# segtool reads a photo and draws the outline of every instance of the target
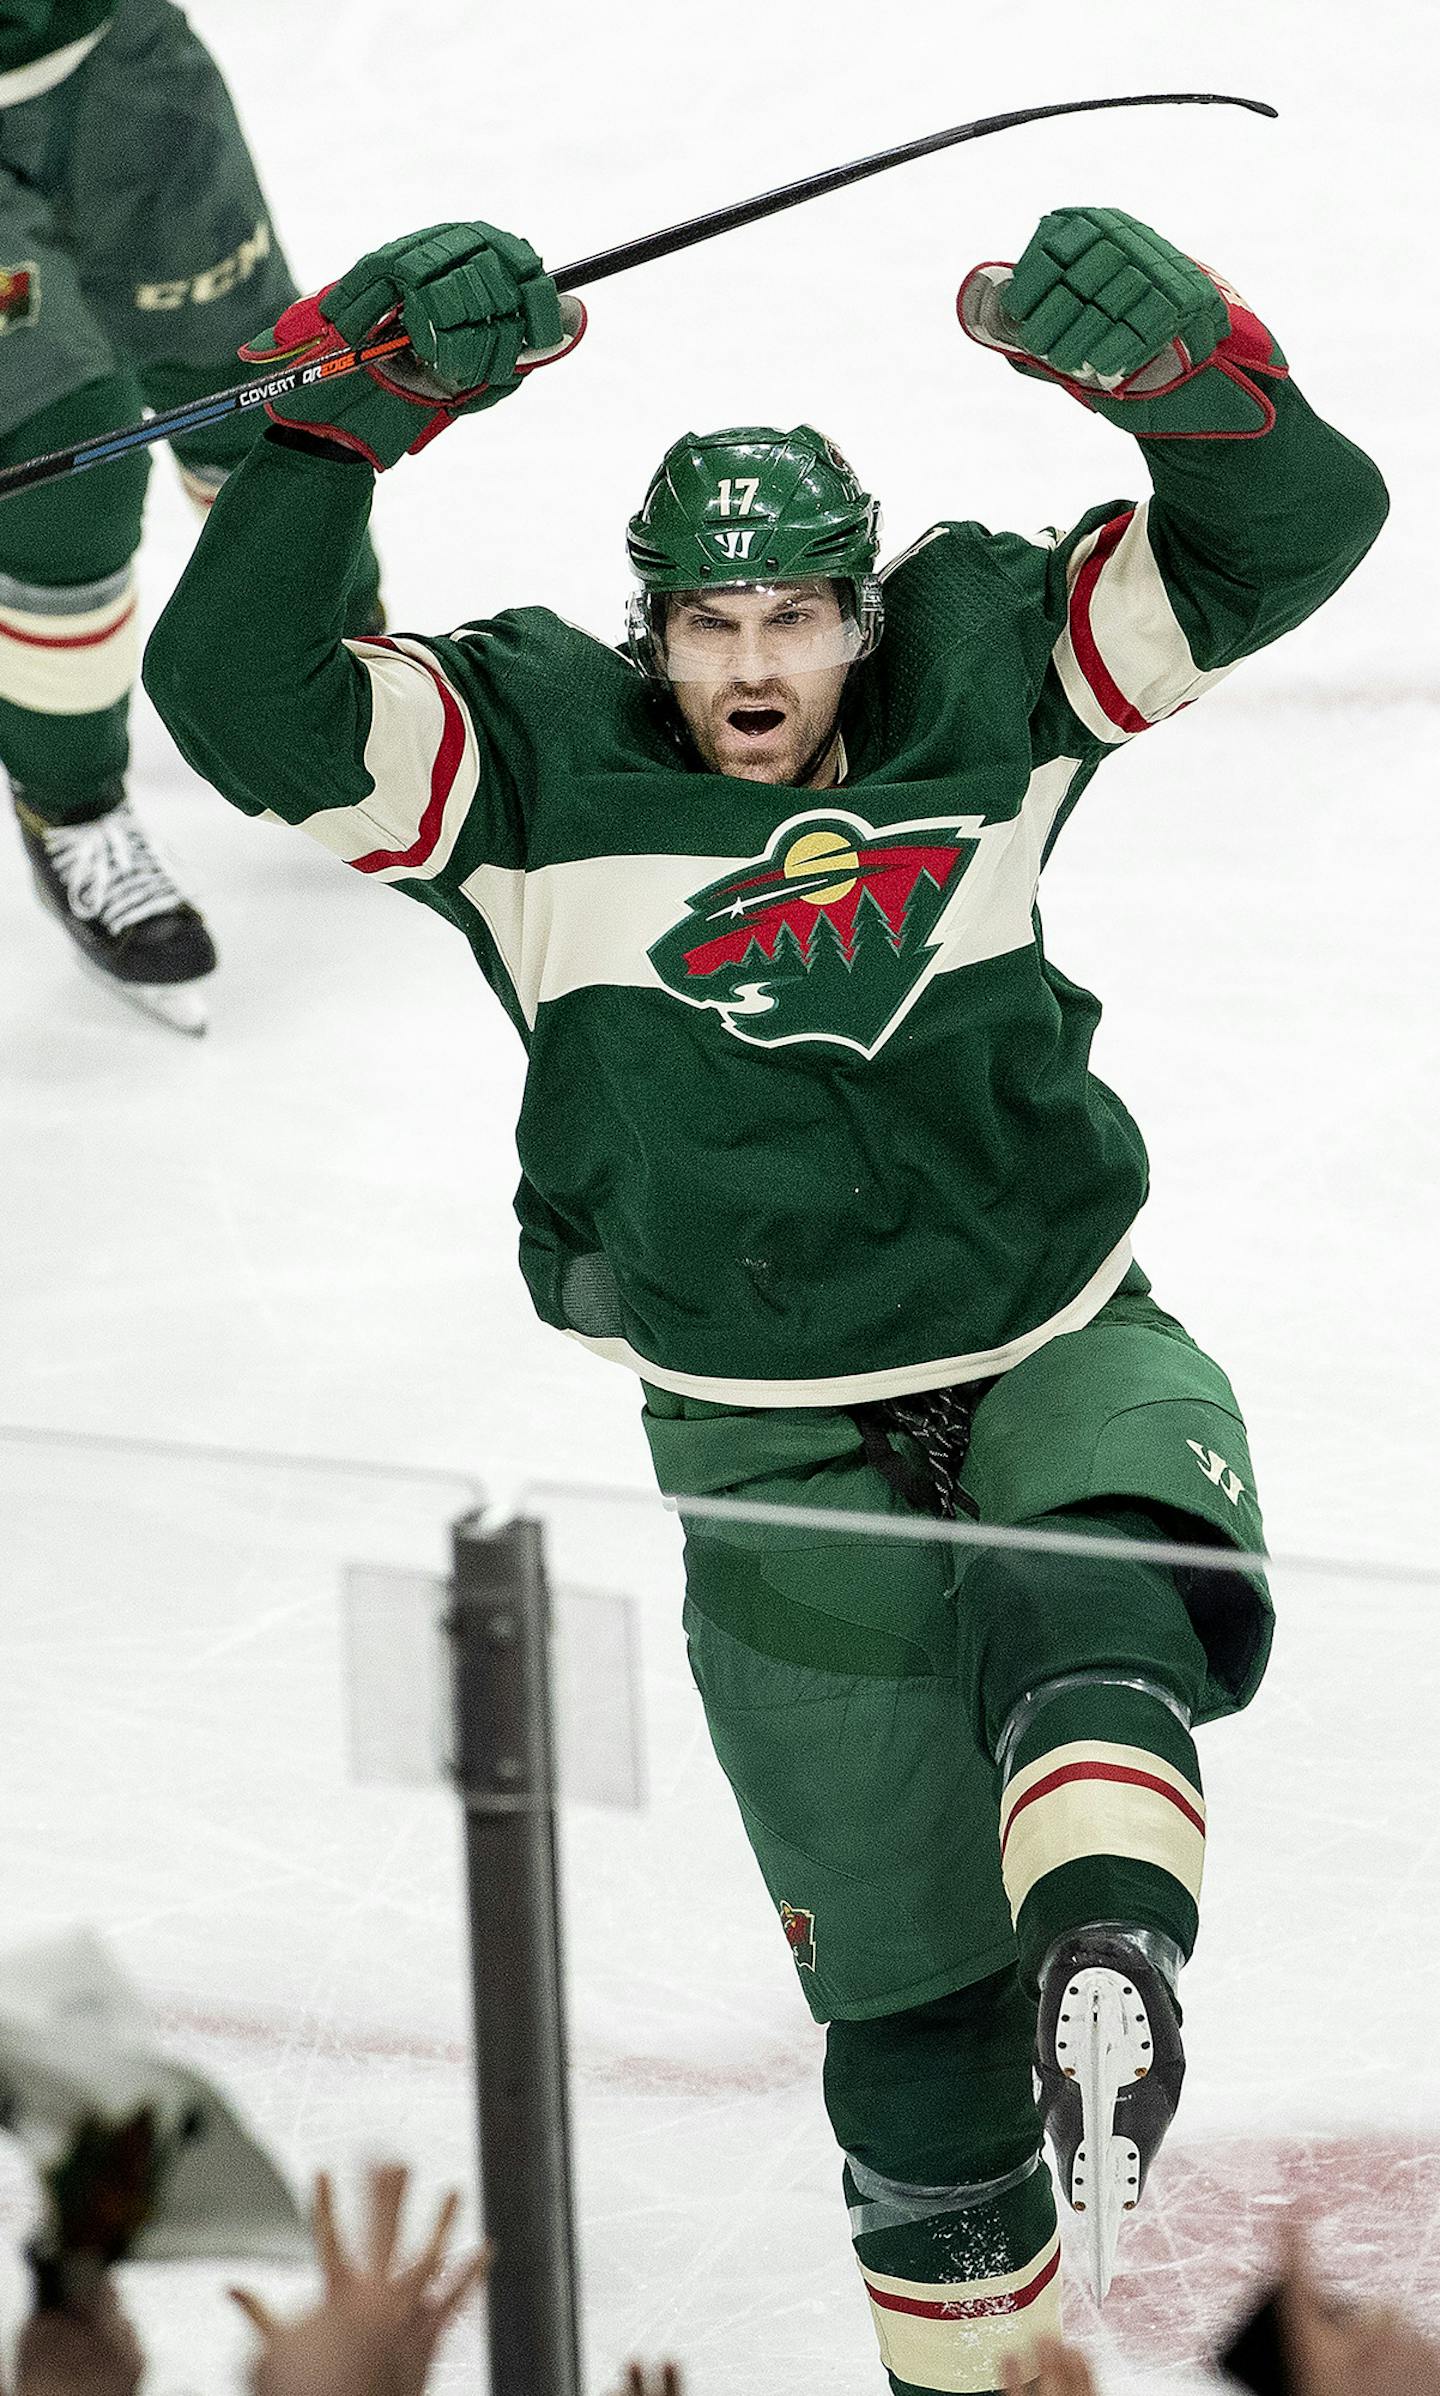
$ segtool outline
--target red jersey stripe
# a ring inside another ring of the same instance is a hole
[[[878,2289],[866,2276],[865,2283],[872,2302],[879,2308],[928,2319],[960,2322],[1007,2315],[1024,2309],[1039,2297],[1057,2274],[1060,2262],[1058,2247],[1031,2282],[1017,2290],[989,2297],[924,2300],[905,2297]]]
[[[21,630],[0,620],[0,635],[27,646],[55,650],[81,649],[101,644],[123,628],[134,615],[138,601],[132,596],[120,613],[109,623],[88,633],[71,635],[45,635]]]
[[[1098,1761],[1082,1761],[1060,1768],[1038,1781],[1020,1797],[1004,1820],[1001,1839],[1002,1861],[1014,1823],[1030,1805],[1066,1785],[1088,1780],[1137,1786],[1163,1796],[1176,1806],[1203,1838],[1205,1834],[1205,1819],[1182,1795],[1163,1779],[1137,1768]]]
[[[466,727],[458,702],[438,670],[425,659],[415,659],[431,675],[441,700],[443,719],[441,739],[432,765],[428,799],[415,842],[406,850],[387,851],[375,850],[350,861],[356,871],[372,873],[395,868],[412,868],[425,864],[443,828],[445,807],[464,751]],[[414,652],[401,650],[395,642],[376,638],[367,643],[412,658]]]
[[[1091,625],[1090,608],[1093,592],[1106,563],[1122,539],[1135,514],[1133,508],[1102,526],[1093,550],[1078,573],[1070,601],[1069,628],[1076,661],[1102,711],[1118,728],[1131,735],[1149,728],[1149,720],[1130,704],[1109,672],[1100,653]]]

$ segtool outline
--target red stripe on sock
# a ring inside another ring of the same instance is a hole
[[[86,634],[66,636],[49,636],[23,631],[0,620],[0,634],[23,645],[59,650],[79,649],[100,644],[111,637],[128,623],[135,612],[138,602],[133,596],[120,614],[109,624]]]
[[[1039,1781],[1021,1796],[1006,1817],[1001,1839],[1002,1861],[1014,1822],[1032,1803],[1066,1785],[1087,1780],[1126,1784],[1145,1788],[1168,1798],[1204,1838],[1205,1818],[1163,1778],[1132,1767],[1094,1761],[1076,1763],[1059,1768]]]
[[[1077,662],[1099,706],[1116,726],[1131,735],[1150,728],[1148,719],[1132,706],[1109,673],[1096,642],[1090,618],[1090,603],[1100,575],[1134,517],[1133,509],[1107,523],[1100,531],[1095,547],[1078,574],[1070,602],[1070,631]]]
[[[1058,2272],[1061,2257],[1057,2250],[1033,2280],[1016,2291],[985,2298],[940,2300],[912,2299],[878,2289],[866,2276],[865,2284],[872,2301],[880,2308],[923,2318],[956,2322],[1006,2315],[1023,2310],[1040,2296]]]
[[[415,842],[405,851],[373,851],[351,861],[356,871],[372,873],[395,867],[414,867],[425,864],[442,830],[445,808],[464,750],[466,726],[458,703],[438,670],[425,659],[414,659],[432,676],[441,700],[443,715],[442,737],[431,770],[429,797]],[[392,641],[373,638],[368,645],[383,647],[401,656],[412,656]]]

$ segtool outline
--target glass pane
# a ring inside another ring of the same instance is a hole
[[[449,2183],[474,2185],[468,1965],[457,1804],[444,1782],[357,1779],[345,1604],[346,1574],[379,1572],[432,1627],[454,1519],[477,1501],[467,1482],[94,1444],[0,1442],[9,1805],[2,1895],[14,1942],[93,1923],[147,2001],[169,2049],[221,2083],[301,2194],[320,2163],[346,2173],[392,2152],[414,2165],[424,2207]],[[588,2388],[607,2389],[624,2355],[678,2354],[693,2385],[792,2396],[797,2359],[830,2396],[873,2396],[878,2374],[819,2089],[823,2044],[707,1734],[680,1627],[682,1523],[654,1496],[534,1487],[518,1502],[543,1520],[559,1634],[555,1670],[562,1784],[578,1788],[609,1754],[610,1804],[566,1803],[561,1844]],[[1211,1828],[1202,1940],[1184,1983],[1189,2073],[1181,2113],[1122,2248],[1102,2326],[1071,2268],[1068,2310],[1115,2387],[1182,2384],[1260,2267],[1276,2210],[1296,2195],[1317,2211],[1321,2249],[1341,2285],[1435,2315],[1440,2289],[1426,2230],[1440,2200],[1439,2082],[1427,1995],[1439,1951],[1429,1865],[1431,1731],[1440,1703],[1440,1576],[1282,1561],[1272,1571],[1280,1629],[1271,1671],[1252,1709],[1199,1734]],[[219,2294],[233,2269],[139,2266],[127,2276],[160,2387],[181,2388],[239,2366],[247,2335]],[[483,2384],[483,2335],[470,2321],[445,2352],[439,2387]],[[29,2183],[11,2144],[0,2153],[0,2204],[22,2219]],[[919,1526],[958,1570],[969,1526]],[[640,1690],[638,1741],[612,1737],[632,1677]],[[296,2300],[294,2274],[240,2270],[280,2303]],[[372,1622],[368,1678],[385,1674],[384,1624]],[[434,1682],[410,1726],[438,1720]],[[1074,1557],[1077,1592],[1105,1558]]]

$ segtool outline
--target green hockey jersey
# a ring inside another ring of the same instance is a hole
[[[342,608],[367,518],[372,477],[363,468],[264,440],[227,485],[150,646],[146,684],[188,760],[239,808],[292,821],[357,870],[417,897],[462,932],[529,1051],[519,1135],[521,1262],[541,1317],[668,1390],[743,1406],[841,1405],[997,1373],[1092,1316],[1121,1282],[1146,1184],[1145,1149],[1124,1105],[1087,1068],[1099,1005],[1047,959],[1035,902],[1044,857],[1099,763],[1317,607],[1356,564],[1384,519],[1384,488],[1372,465],[1282,383],[1266,438],[1146,443],[1155,496],[1097,507],[1066,535],[1034,541],[964,522],[937,523],[886,574],[884,639],[846,684],[843,784],[823,793],[714,775],[680,752],[650,692],[623,656],[541,608],[521,608],[445,635],[342,641]]]
[[[0,0],[0,76],[42,60],[58,60],[61,53],[96,33],[114,13],[115,0]],[[10,95],[0,94],[0,106],[29,95],[27,90],[19,89]],[[48,88],[54,77],[34,85],[35,90]]]

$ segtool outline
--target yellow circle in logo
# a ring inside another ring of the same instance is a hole
[[[792,843],[785,856],[783,871],[786,878],[809,878],[821,866],[833,866],[837,873],[848,878],[840,879],[820,890],[811,890],[801,894],[807,902],[818,907],[832,904],[846,897],[853,888],[859,869],[858,854],[841,833],[831,829],[804,833]]]

